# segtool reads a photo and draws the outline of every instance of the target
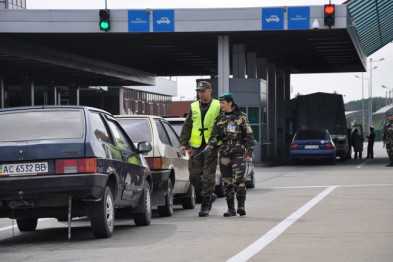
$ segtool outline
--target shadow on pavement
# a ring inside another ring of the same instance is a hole
[[[125,224],[116,225],[112,238],[108,239],[96,239],[92,234],[90,226],[72,226],[72,239],[68,242],[67,235],[67,228],[65,227],[50,228],[40,229],[34,232],[24,233],[19,233],[14,237],[11,236],[8,238],[0,240],[0,252],[9,252],[14,249],[20,251],[20,247],[24,250],[31,248],[35,249],[40,248],[60,250],[92,248],[102,248],[126,246],[129,247],[153,244],[169,237],[175,233],[177,227],[175,225],[167,224],[155,224],[145,227],[138,227],[134,225],[130,221],[129,225]]]

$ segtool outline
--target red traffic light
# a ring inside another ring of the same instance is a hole
[[[329,27],[330,28],[334,26],[335,24],[335,5],[333,4],[328,4],[324,6],[324,25]]]
[[[334,15],[335,13],[335,5],[331,4],[328,4],[324,6],[324,11],[325,15]]]

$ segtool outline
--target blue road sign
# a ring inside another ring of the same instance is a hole
[[[153,13],[153,31],[156,32],[174,32],[175,30],[175,14],[174,10],[154,10]]]
[[[263,8],[262,11],[262,30],[283,30],[284,28],[284,8]]]
[[[150,30],[149,11],[141,10],[129,10],[128,13],[128,31],[131,32],[149,32]]]
[[[308,7],[288,7],[288,29],[293,30],[308,30],[310,27],[310,8]]]

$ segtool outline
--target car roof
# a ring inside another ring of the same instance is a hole
[[[40,109],[75,109],[88,110],[92,110],[111,115],[110,113],[104,110],[98,108],[83,106],[76,106],[70,105],[72,106],[51,105],[42,105],[44,106],[40,106],[20,107],[12,107],[8,108],[0,109],[0,113],[3,112],[11,112],[24,111]]]
[[[186,118],[182,117],[169,117],[164,119],[168,120],[166,121],[172,122],[170,121],[175,121],[180,122],[180,121],[184,122]]]
[[[159,119],[163,119],[162,117],[153,115],[115,115],[115,118],[123,119],[127,119],[144,118],[148,118]]]
[[[323,129],[311,128],[302,128],[304,129],[300,129],[296,132],[310,132],[308,131],[317,132],[324,132],[328,131],[327,129]]]

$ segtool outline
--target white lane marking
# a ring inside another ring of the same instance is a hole
[[[333,186],[331,185],[315,185],[313,186],[293,186],[273,187],[262,187],[261,189],[272,190],[276,190],[295,189],[306,189],[323,188],[327,188]],[[393,186],[393,184],[355,184],[351,185],[336,185],[339,187],[349,188],[364,187],[389,187]]]
[[[14,227],[12,226],[6,226],[8,227],[4,227],[0,228],[0,232],[10,230]],[[39,222],[44,222],[52,219],[46,218],[44,219],[39,219]],[[16,220],[15,223],[14,228],[17,229]],[[11,219],[10,222],[11,224]]]
[[[273,187],[261,188],[264,189],[271,189],[275,190],[284,189],[305,189],[322,188],[326,188],[330,186],[328,185],[319,185],[321,186],[317,185],[319,186],[289,186],[277,187]]]
[[[330,186],[323,191],[300,208],[289,216],[249,246],[236,255],[227,260],[227,262],[243,262],[247,261],[257,254],[287,230],[290,226],[296,222],[311,209],[321,201],[339,186]]]
[[[355,167],[358,169],[362,168],[363,167],[367,164],[368,160],[367,158],[366,160],[362,162],[362,163]]]
[[[349,188],[366,187],[389,187],[393,186],[393,184],[356,184],[352,185],[342,185],[339,187]]]

